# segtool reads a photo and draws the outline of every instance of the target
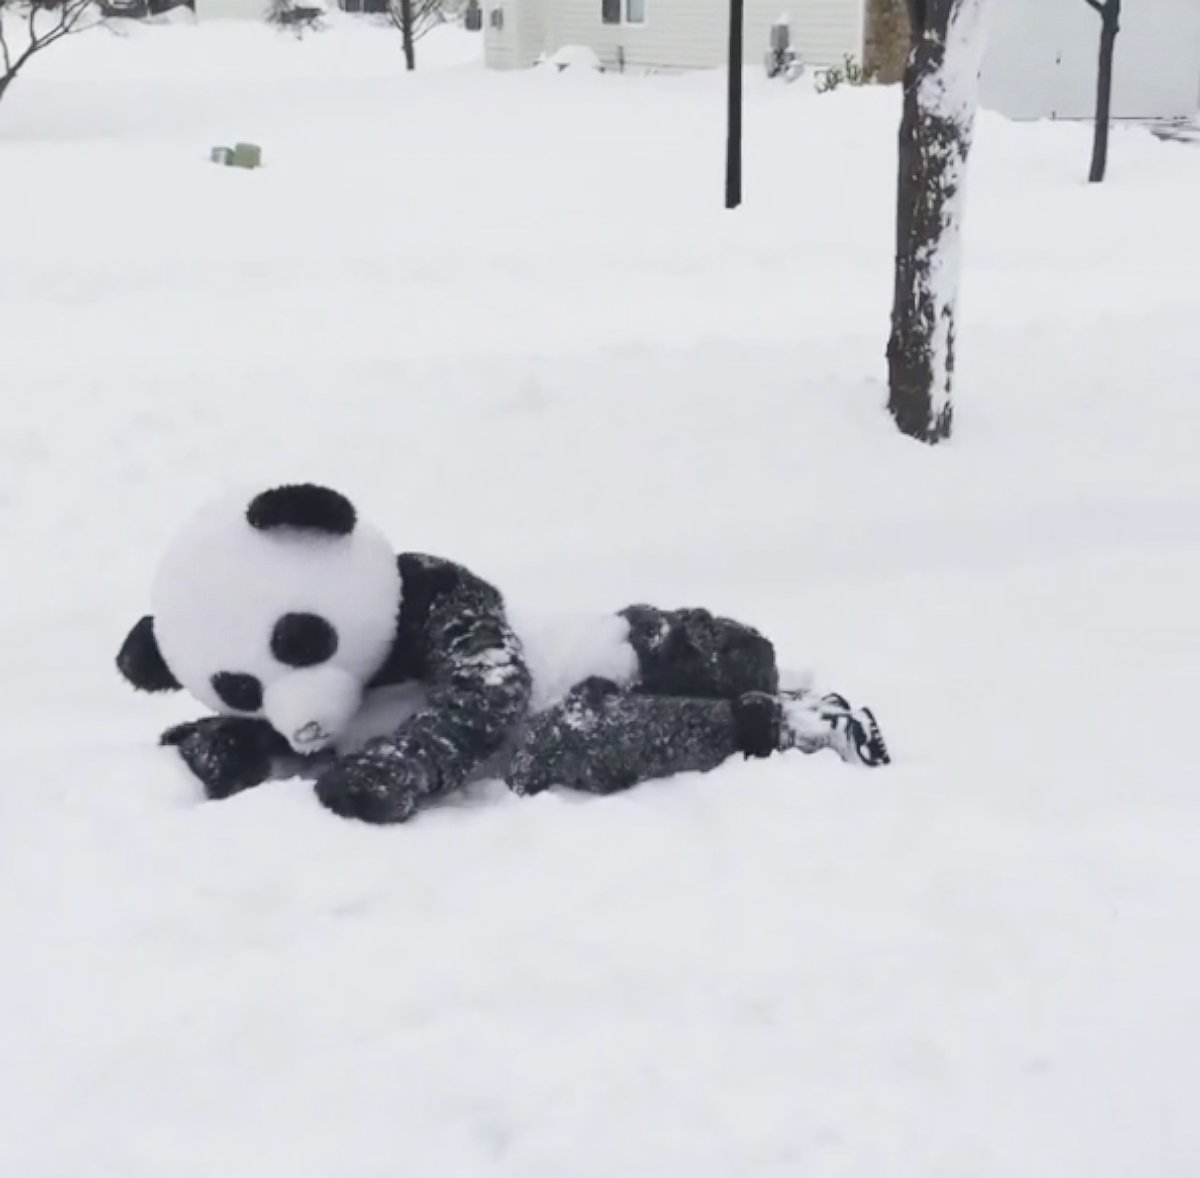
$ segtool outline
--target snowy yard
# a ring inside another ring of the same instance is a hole
[[[883,411],[898,93],[749,85],[746,207],[721,211],[722,79],[485,73],[456,33],[423,43],[428,68],[406,79],[396,36],[343,25],[303,43],[255,27],[209,26],[84,37],[47,54],[0,108],[0,533],[4,541],[0,687],[0,1175],[40,1178],[1194,1178],[1200,1169],[1194,1081],[1200,1050],[1200,779],[1192,746],[1200,687],[1200,152],[1133,129],[1115,134],[1110,184],[1087,188],[1088,129],[981,119],[968,216],[957,439],[933,452],[899,438]],[[146,607],[154,560],[182,515],[227,483],[298,478],[340,485],[404,547],[461,559],[537,608],[704,604],[761,625],[794,665],[879,711],[897,762],[877,775],[797,754],[650,785],[608,801],[482,789],[403,828],[370,829],[335,820],[295,781],[204,806],[184,769],[153,743],[163,724],[196,713],[185,701],[135,698],[111,665],[121,638]],[[208,148],[246,138],[264,145],[262,172],[212,167]]]

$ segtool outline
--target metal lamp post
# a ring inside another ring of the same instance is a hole
[[[726,174],[725,208],[734,210],[742,203],[742,82],[744,26],[744,0],[730,0]]]

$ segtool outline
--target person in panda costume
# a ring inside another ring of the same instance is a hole
[[[186,691],[217,714],[170,727],[160,743],[175,748],[212,799],[224,798],[276,777],[311,777],[321,803],[339,815],[377,823],[405,822],[423,805],[484,776],[500,776],[519,795],[534,795],[555,784],[602,795],[683,771],[708,771],[734,756],[762,757],[786,750],[832,750],[848,762],[873,767],[889,763],[888,751],[872,713],[836,695],[781,691],[773,644],[749,626],[697,609],[664,610],[638,604],[596,621],[567,640],[529,638],[510,618],[501,592],[462,566],[428,555],[400,554],[335,489],[305,484],[275,487],[250,498],[229,495],[202,509],[171,543],[158,568],[152,595],[153,612],[133,625],[117,656],[118,671],[137,689],[150,692]]]

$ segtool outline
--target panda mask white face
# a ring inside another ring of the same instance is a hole
[[[401,588],[395,553],[382,534],[359,520],[349,500],[327,488],[305,485],[276,488],[254,497],[227,496],[201,510],[180,532],[161,561],[154,583],[152,634],[169,675],[201,702],[221,713],[263,717],[300,753],[314,753],[335,741],[361,705],[366,686],[387,658],[396,636]]]

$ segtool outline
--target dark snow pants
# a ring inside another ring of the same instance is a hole
[[[506,779],[515,792],[529,796],[556,784],[597,794],[611,794],[647,780],[688,771],[709,771],[734,755],[765,756],[777,749],[779,718],[777,665],[773,645],[753,628],[699,609],[664,611],[640,604],[621,612],[630,625],[630,639],[640,667],[635,682],[623,686],[602,678],[588,679],[576,686],[561,703],[531,719],[513,756]]]

